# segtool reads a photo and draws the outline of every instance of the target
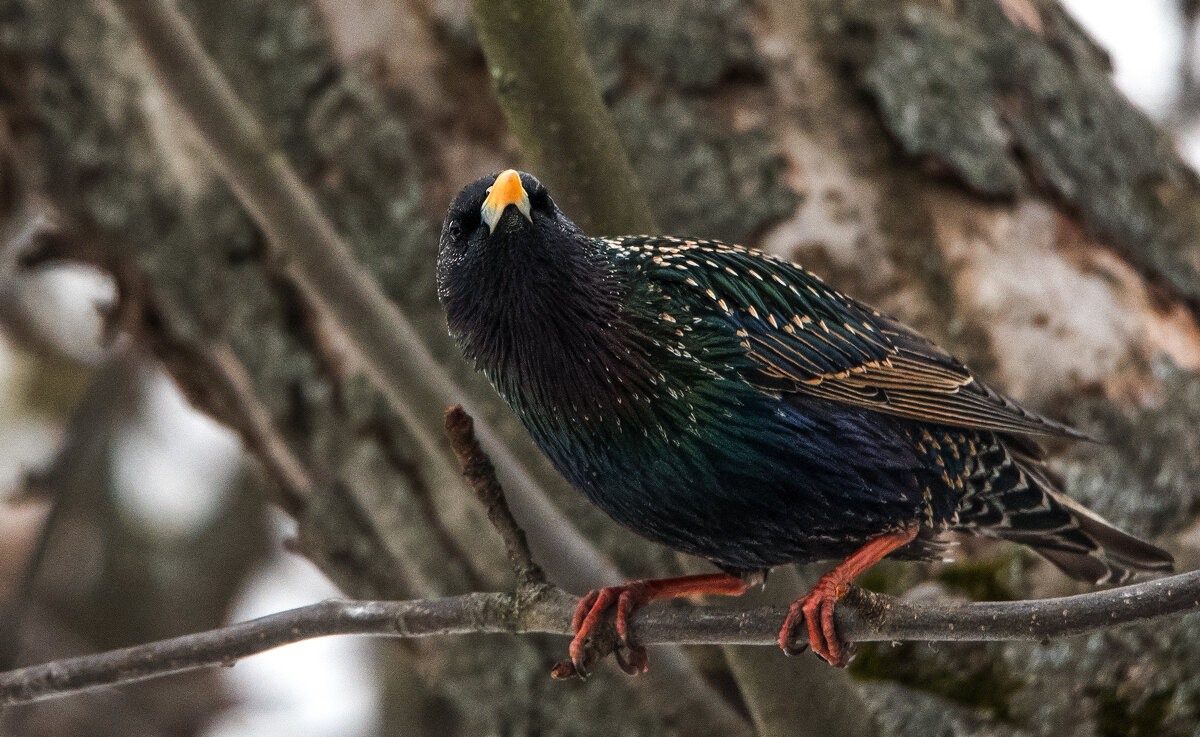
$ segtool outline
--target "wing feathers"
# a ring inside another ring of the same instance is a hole
[[[694,309],[731,323],[749,365],[744,371],[744,379],[769,391],[814,396],[866,407],[885,413],[952,426],[1026,435],[1052,435],[1086,439],[1086,435],[1035,414],[978,381],[965,366],[930,341],[903,324],[833,290],[801,267],[737,246],[712,241],[664,239],[658,260],[661,290],[676,294]],[[675,262],[696,250],[712,268],[687,270],[685,279]]]

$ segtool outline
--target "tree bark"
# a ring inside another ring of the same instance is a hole
[[[1019,399],[1111,442],[1063,449],[1054,464],[1072,494],[1111,519],[1172,548],[1184,568],[1197,562],[1194,527],[1200,504],[1200,326],[1200,185],[1164,135],[1114,89],[1107,59],[1053,0],[769,0],[762,2],[579,0],[573,3],[596,82],[652,211],[663,232],[730,239],[799,260],[837,286],[920,328]],[[121,23],[101,3],[1,0],[0,88],[25,195],[50,200],[87,254],[46,252],[41,257],[86,257],[118,275],[132,327],[199,407],[238,430],[278,502],[300,521],[299,546],[349,595],[391,599],[459,593],[505,583],[504,553],[468,492],[436,477],[405,422],[351,362],[245,208],[215,173],[186,118],[152,78]],[[537,157],[508,136],[464,2],[321,2],[321,14],[299,0],[228,3],[192,0],[181,4],[199,38],[355,256],[406,315],[432,355],[592,544],[633,577],[678,573],[678,560],[618,529],[559,481],[522,439],[523,430],[449,345],[431,287],[435,234],[448,199],[473,178]],[[797,695],[815,687],[885,734],[1095,734],[1133,723],[1145,733],[1190,734],[1200,725],[1200,652],[1193,617],[1054,643],[864,647],[850,679],[825,678],[762,652],[700,653],[708,700],[726,718],[742,709],[762,734],[783,733],[810,717]],[[706,733],[692,701],[671,704],[672,683],[624,679],[604,667],[587,686],[558,688],[543,679],[565,644],[551,638],[483,648],[449,642],[392,651],[402,671],[427,674],[392,705],[398,723],[424,724],[429,709],[449,709],[458,733],[579,734],[599,723],[624,734]],[[874,584],[927,579],[937,595],[1044,596],[1074,589],[1032,557],[973,540],[961,548],[973,565],[889,566]],[[555,579],[572,590],[616,582],[569,569]],[[780,601],[802,592],[803,585],[779,575],[770,586]],[[553,548],[554,531],[529,526],[535,552]],[[830,719],[827,735],[863,726]],[[575,188],[555,198],[590,197]]]

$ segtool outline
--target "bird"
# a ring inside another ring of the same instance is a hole
[[[467,185],[450,206],[441,230],[436,267],[437,290],[452,338],[518,416],[537,446],[566,479],[612,519],[646,538],[710,562],[718,572],[664,579],[637,580],[592,591],[581,599],[572,622],[571,663],[580,675],[595,631],[613,609],[627,672],[646,670],[646,650],[631,638],[630,615],[649,601],[698,594],[740,595],[778,565],[838,560],[789,610],[777,640],[788,655],[804,649],[795,642],[806,633],[810,650],[832,665],[846,667],[854,648],[836,633],[834,608],[856,577],[884,558],[919,560],[939,558],[951,533],[981,535],[1026,545],[1073,579],[1094,584],[1124,582],[1136,573],[1172,571],[1172,555],[1119,529],[1066,495],[1046,466],[1042,443],[1050,437],[1090,440],[1085,434],[1029,410],[981,380],[956,358],[900,321],[834,289],[799,265],[760,251],[716,240],[650,235],[591,237],[562,212],[536,176],[510,169]]]

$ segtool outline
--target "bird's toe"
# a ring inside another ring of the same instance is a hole
[[[780,631],[778,639],[779,645],[784,654],[790,657],[804,652],[809,646],[805,643],[796,643],[796,635],[801,623],[805,619],[803,609],[807,597],[798,598],[790,607],[788,614]]]
[[[595,660],[594,645],[594,633],[603,620],[605,613],[618,602],[625,587],[610,587],[592,591],[580,599],[573,616],[572,625],[575,634],[568,648],[569,660],[557,663],[552,670],[551,674],[553,678],[587,677],[590,664]]]
[[[836,589],[829,590],[819,586],[808,596],[803,608],[810,639],[810,646],[814,653],[831,665],[841,668],[848,666],[854,653],[853,645],[842,640],[837,630],[834,615],[838,593]]]
[[[853,659],[854,645],[843,641],[838,634],[834,617],[834,611],[839,592],[837,588],[819,584],[809,594],[796,600],[791,606],[778,638],[779,645],[785,654],[791,656],[803,652],[806,648],[803,643],[795,643],[802,624],[808,635],[808,648],[825,661],[837,667],[846,667]]]

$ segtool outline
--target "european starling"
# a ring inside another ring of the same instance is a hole
[[[628,615],[651,600],[697,593],[739,594],[774,565],[835,559],[843,560],[792,605],[778,642],[788,652],[802,618],[812,650],[835,666],[848,663],[848,649],[834,630],[833,607],[853,579],[882,558],[927,559],[937,555],[946,532],[981,534],[1027,545],[1074,579],[1094,583],[1124,581],[1136,571],[1170,571],[1171,555],[1116,528],[1062,494],[1044,467],[1037,437],[1087,437],[1030,411],[983,383],[951,355],[900,322],[836,291],[799,266],[753,250],[717,241],[659,236],[589,237],[559,210],[539,180],[510,169],[467,186],[450,207],[441,233],[436,280],[452,336],[519,416],[538,446],[569,481],[613,519],[652,540],[710,561],[723,573],[627,583],[591,593],[579,604],[570,654],[580,672],[589,636],[608,608],[617,604],[617,629],[628,650],[627,669],[644,670],[645,650],[628,642]]]

